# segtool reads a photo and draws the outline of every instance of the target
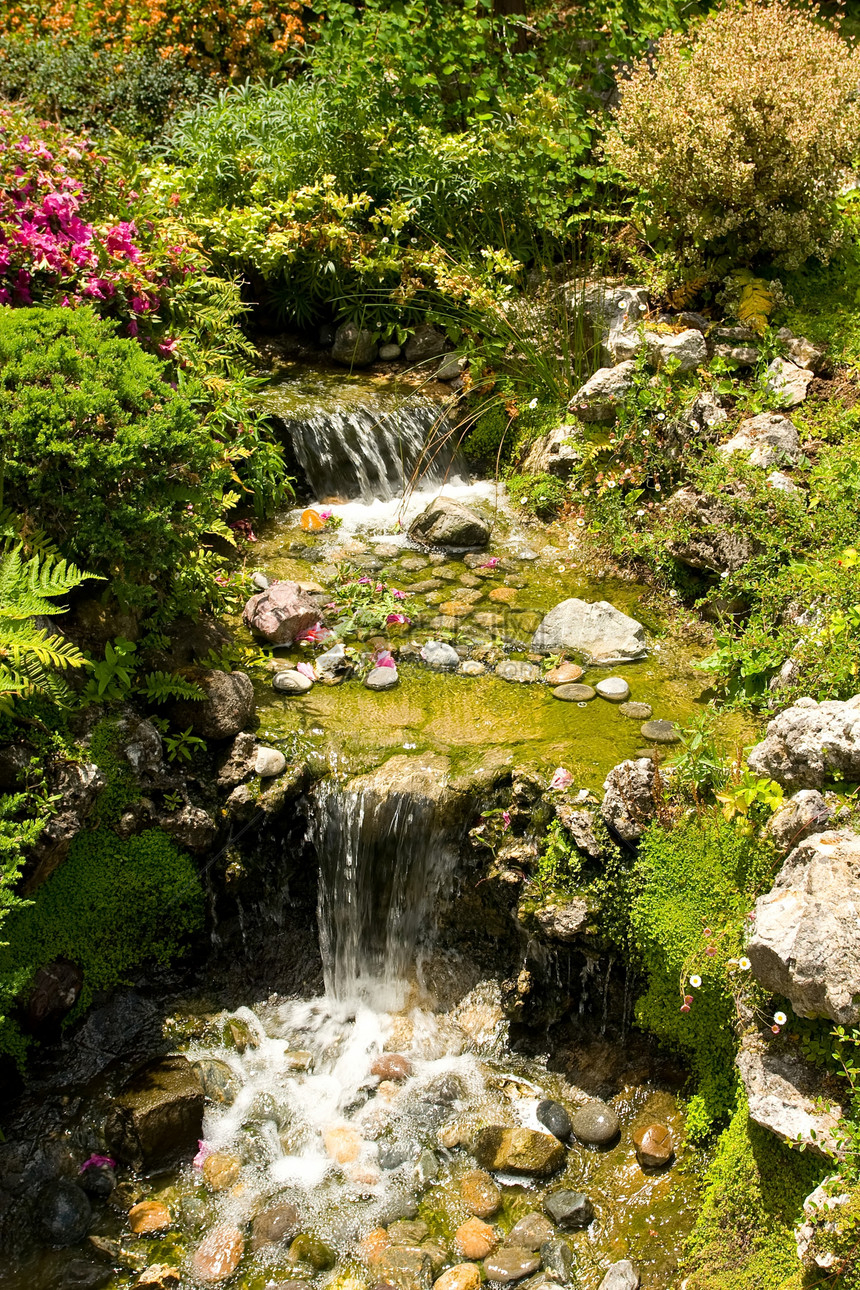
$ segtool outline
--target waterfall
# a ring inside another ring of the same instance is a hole
[[[363,1000],[379,1010],[400,1007],[415,980],[422,940],[433,925],[436,902],[444,881],[456,863],[456,850],[449,844],[440,814],[439,795],[377,788],[372,779],[343,787],[333,783],[322,783],[315,792],[311,833],[320,860],[318,918],[327,997],[343,1003]]]
[[[436,405],[426,404],[385,412],[362,408],[346,411],[316,410],[300,416],[281,416],[295,454],[316,498],[342,497],[364,501],[387,500],[402,496],[411,484],[431,489],[446,483],[467,483],[469,477],[455,461],[449,423]]]

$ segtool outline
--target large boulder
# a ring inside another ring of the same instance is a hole
[[[438,497],[411,523],[408,536],[414,541],[423,545],[439,546],[454,550],[486,547],[490,536],[490,525],[485,519],[466,506],[450,498]]]
[[[736,1062],[747,1096],[750,1118],[782,1139],[797,1142],[823,1155],[841,1154],[837,1133],[843,1107],[830,1095],[837,1091],[824,1081],[822,1071],[808,1064],[794,1052],[783,1053],[775,1051],[756,1033],[744,1037]]]
[[[833,820],[833,811],[821,793],[814,789],[801,789],[785,802],[781,809],[775,813],[768,823],[767,830],[776,845],[783,854],[791,850],[804,839],[814,833],[828,829]]]
[[[729,455],[739,451],[750,452],[749,461],[751,465],[769,469],[786,458],[792,462],[797,460],[800,448],[798,432],[790,419],[778,413],[763,413],[741,424],[734,436],[719,447],[720,454]]]
[[[372,333],[353,322],[346,322],[337,329],[331,354],[333,359],[340,364],[351,367],[366,367],[377,358],[377,345]]]
[[[796,1013],[807,1016],[826,1016],[843,1025],[855,1025],[860,1019],[860,932],[860,837],[849,830],[814,834],[803,841],[791,852],[777,875],[773,888],[756,902],[755,919],[747,953],[756,977],[769,991],[789,999]]]
[[[523,1127],[487,1126],[479,1131],[471,1146],[471,1153],[483,1168],[509,1174],[540,1177],[550,1175],[563,1166],[566,1156],[565,1148],[554,1136]]]
[[[727,506],[714,498],[698,493],[688,486],[677,491],[669,501],[669,517],[683,530],[667,543],[667,549],[674,558],[691,567],[718,573],[737,571],[749,561],[755,552],[755,543],[747,530],[734,530],[735,517]]]
[[[406,360],[411,363],[419,362],[438,357],[445,351],[447,345],[446,336],[431,324],[421,324],[407,341],[404,350]]]
[[[565,424],[547,432],[532,443],[522,463],[522,472],[526,474],[547,473],[562,479],[568,479],[580,458],[581,454],[572,441],[578,436],[577,426]]]
[[[663,777],[666,772],[662,772],[651,757],[620,762],[609,773],[603,785],[604,797],[601,806],[601,814],[608,827],[625,842],[635,842],[640,838],[655,816],[663,794]]]
[[[778,407],[787,409],[797,406],[805,400],[809,385],[813,379],[815,373],[810,369],[802,366],[792,360],[778,357],[773,360],[767,370],[766,383],[776,402]]]
[[[610,367],[600,368],[586,381],[574,395],[568,407],[584,422],[611,422],[615,420],[618,405],[632,387],[637,363],[631,359]]]
[[[286,580],[274,583],[248,600],[243,611],[243,623],[256,637],[274,645],[288,645],[293,643],[299,634],[314,626],[320,619],[319,605],[295,582]]]
[[[784,786],[820,788],[826,780],[836,775],[852,783],[860,781],[860,694],[845,701],[827,700],[820,703],[809,697],[802,697],[769,722],[764,740],[753,748],[748,759],[749,766],[756,774],[773,778]]]
[[[566,650],[573,650],[587,656],[595,663],[617,663],[643,657],[647,651],[644,626],[606,601],[590,602],[572,598],[557,604],[544,618],[532,639],[532,648],[536,651],[553,654]]]
[[[199,1078],[190,1063],[183,1056],[171,1056],[152,1063],[134,1076],[114,1101],[105,1123],[105,1133],[111,1153],[120,1161],[137,1170],[155,1170],[169,1167],[193,1156],[202,1133],[204,1094]]]
[[[195,680],[206,693],[204,701],[188,701],[175,704],[173,711],[174,722],[182,729],[190,726],[195,734],[206,739],[224,739],[233,737],[250,724],[254,716],[255,702],[252,682],[245,672],[213,670],[195,674]]]

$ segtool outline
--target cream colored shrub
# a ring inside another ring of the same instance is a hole
[[[734,4],[705,18],[691,35],[670,34],[663,38],[653,61],[640,60],[623,89],[606,144],[606,154],[641,195],[643,204],[686,262],[727,252],[733,256],[767,255],[784,267],[795,267],[813,253],[826,259],[836,243],[834,200],[845,169],[852,164],[860,142],[860,55],[846,44],[836,28],[815,19],[813,9],[775,1],[763,4]]]

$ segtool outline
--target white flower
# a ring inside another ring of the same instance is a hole
[[[728,578],[729,576],[729,571],[725,570],[727,571],[723,571],[720,575],[721,579],[724,580]]]
[[[661,422],[666,420],[666,418],[664,413],[658,413],[656,417],[657,420]]]
[[[788,1019],[785,1013],[781,1011],[777,1011],[774,1015],[774,1021],[777,1025],[782,1026],[786,1024]]]
[[[642,516],[646,513],[645,512],[644,508],[639,508],[635,511],[636,516]]]
[[[690,986],[694,988],[700,987],[702,983],[702,980],[700,976],[696,974],[690,976],[689,981]]]
[[[746,971],[750,970],[751,966],[751,962],[748,957],[741,957],[738,965],[742,971]]]
[[[638,306],[639,312],[645,312],[647,307],[644,303],[643,303]]]
[[[577,527],[584,527],[585,525],[585,520],[581,518],[580,518],[576,520],[576,523]]]
[[[677,591],[673,589],[669,591],[668,596],[673,599],[677,597]]]
[[[646,438],[646,439],[650,437],[650,432],[647,430],[643,430],[642,433],[642,438]]]
[[[381,240],[383,245],[384,244],[388,244],[389,242],[389,238],[384,236]]]
[[[528,407],[531,411],[538,407],[538,399],[535,397],[529,402]]]

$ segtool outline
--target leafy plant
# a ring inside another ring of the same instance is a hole
[[[191,761],[195,752],[206,747],[206,741],[192,734],[192,728],[190,727],[174,735],[165,734],[164,741],[170,761]]]
[[[134,693],[141,695],[148,703],[157,704],[176,699],[199,701],[206,697],[199,686],[176,674],[161,670],[149,672],[138,678],[137,671],[140,664],[136,642],[117,637],[113,642],[106,643],[103,660],[90,662],[94,675],[82,695],[83,702],[114,702],[126,700]]]

